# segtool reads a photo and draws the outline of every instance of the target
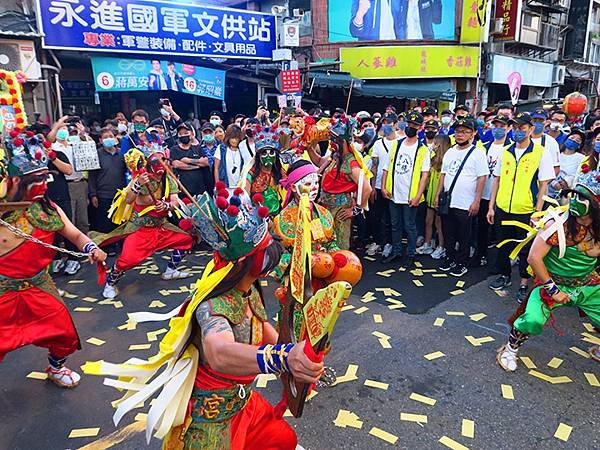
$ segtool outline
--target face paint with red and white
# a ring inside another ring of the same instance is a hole
[[[27,185],[24,201],[34,201],[42,199],[46,193],[48,189],[47,180],[48,176],[48,172],[46,171],[35,175],[32,178],[32,180],[28,186]]]
[[[311,173],[302,178],[294,184],[294,191],[298,196],[304,193],[307,193],[311,202],[313,202],[316,200],[319,190],[319,178],[317,173]]]

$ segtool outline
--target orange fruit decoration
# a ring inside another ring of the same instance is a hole
[[[563,109],[569,117],[579,116],[584,113],[587,107],[587,97],[579,92],[574,92],[569,94],[564,98],[563,103]]]
[[[323,252],[315,252],[312,256],[312,276],[320,279],[324,279],[332,275],[335,267],[333,256],[331,254]]]
[[[346,250],[340,250],[331,253],[334,261],[335,267],[332,274],[327,280],[328,283],[339,281],[345,281],[349,283],[353,286],[357,284],[360,280],[362,276],[362,265],[357,255],[350,251]]]

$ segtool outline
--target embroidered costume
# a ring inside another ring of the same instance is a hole
[[[149,256],[164,249],[173,249],[171,260],[161,278],[169,280],[185,278],[191,275],[176,269],[184,257],[184,252],[192,247],[192,236],[169,222],[168,218],[173,208],[179,190],[175,180],[169,174],[165,174],[163,163],[166,151],[155,141],[150,148],[133,148],[126,153],[125,160],[134,177],[126,189],[118,192],[109,212],[114,222],[121,225],[108,234],[91,234],[99,246],[107,246],[124,239],[122,251],[108,277],[103,294],[107,298],[115,298],[118,293],[116,286],[126,271],[135,267]],[[155,204],[140,203],[139,198],[150,198]],[[146,184],[140,184],[141,175],[145,175],[149,178]]]
[[[568,211],[565,206],[560,214],[554,212],[550,218],[555,220],[538,233],[537,239],[543,239],[550,248],[543,258],[543,266],[549,277],[536,272],[536,281],[526,303],[519,308],[510,320],[512,326],[508,343],[499,349],[497,360],[501,367],[508,371],[516,370],[518,349],[529,336],[541,334],[545,325],[552,317],[552,312],[557,308],[564,306],[578,307],[586,314],[595,327],[600,327],[600,278],[596,272],[597,259],[600,253],[600,244],[591,231],[592,221],[588,225],[582,220],[589,218],[594,221],[600,218],[591,216],[592,212],[597,210],[600,197],[600,172],[593,171],[580,176],[575,182],[575,187],[571,190],[563,191],[563,196],[567,193],[571,196]],[[600,361],[600,351],[597,345],[588,350],[592,358]],[[595,208],[591,208],[591,203],[595,204]]]
[[[49,365],[46,370],[49,380],[62,387],[73,388],[79,383],[80,375],[64,366],[67,357],[82,347],[73,321],[50,276],[48,270],[56,251],[51,245],[57,232],[62,233],[68,229],[68,235],[74,244],[80,245],[88,255],[99,262],[107,256],[83,234],[79,232],[46,196],[48,171],[47,160],[56,158],[55,152],[44,150],[50,147],[49,143],[29,131],[25,133],[18,129],[13,129],[5,142],[6,156],[0,147],[0,204],[7,213],[1,214],[0,233],[3,242],[0,247],[0,361],[11,351],[27,345],[32,345],[47,348]]]

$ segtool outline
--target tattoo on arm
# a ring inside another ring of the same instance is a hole
[[[196,318],[201,330],[203,341],[209,334],[217,334],[226,332],[233,333],[231,326],[225,317],[211,315],[209,303],[204,301],[196,310]]]

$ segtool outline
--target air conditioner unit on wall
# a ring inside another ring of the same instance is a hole
[[[0,68],[12,71],[23,71],[26,75],[28,79],[41,79],[41,69],[40,64],[37,60],[36,55],[35,45],[33,41],[22,40],[6,40],[0,39]]]
[[[555,66],[553,72],[553,81],[552,81],[554,85],[560,85],[564,84],[566,72],[566,66],[558,65],[560,66]]]

